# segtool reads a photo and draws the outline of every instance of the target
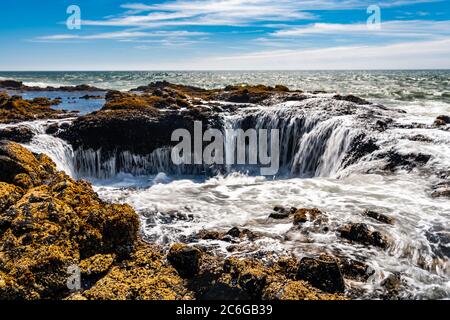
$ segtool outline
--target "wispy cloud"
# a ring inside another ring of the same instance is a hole
[[[342,46],[319,49],[291,50],[276,50],[255,52],[247,54],[206,58],[199,61],[185,62],[188,69],[224,69],[247,70],[298,70],[303,69],[307,70],[322,69],[417,69],[419,60],[421,68],[450,68],[450,62],[448,58],[450,54],[450,38],[432,41],[417,41],[386,45],[378,45]],[[183,66],[174,66],[181,68]]]
[[[324,23],[315,23],[300,27],[291,28],[287,28],[276,31],[270,34],[275,37],[299,37],[309,35],[327,34],[332,35],[372,34],[373,35],[401,37],[437,37],[450,35],[450,20],[444,21],[408,20],[410,21],[391,21],[383,22],[380,29],[369,29],[366,23],[348,24]]]
[[[152,38],[156,37],[161,38],[161,37],[168,38],[183,38],[197,36],[205,36],[208,34],[204,32],[198,32],[182,31],[179,30],[175,31],[155,31],[151,32],[135,31],[121,31],[104,33],[100,33],[85,35],[61,34],[52,35],[44,36],[36,38],[36,40],[49,41],[72,40],[70,39],[81,40],[100,40],[115,39],[119,40],[126,39],[133,39]]]

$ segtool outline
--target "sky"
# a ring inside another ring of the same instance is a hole
[[[345,69],[450,69],[450,0],[382,0],[377,2],[360,0],[144,0],[57,0],[3,0],[0,4],[0,71],[41,70],[302,70]],[[77,5],[80,14],[72,10]]]

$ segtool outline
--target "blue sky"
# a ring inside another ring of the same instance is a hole
[[[395,0],[391,1],[333,0],[159,0],[152,1],[114,0],[72,0],[50,1],[16,0],[2,2],[0,12],[0,70],[158,70],[303,69],[403,69],[450,68],[450,1],[425,1]],[[81,30],[69,30],[65,24],[70,15],[65,12],[70,5],[77,5],[81,11]],[[374,11],[366,12],[371,4],[380,7],[381,25],[366,24],[368,19]]]

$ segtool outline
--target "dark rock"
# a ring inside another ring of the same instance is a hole
[[[352,141],[348,152],[343,161],[343,167],[347,167],[355,163],[360,159],[365,156],[379,150],[379,146],[376,144],[376,140],[367,136],[366,134],[360,134]]]
[[[432,142],[434,141],[430,138],[420,134],[419,134],[411,136],[405,138],[409,139],[407,140],[422,142]]]
[[[355,96],[353,95],[346,95],[344,96],[340,95],[336,95],[332,97],[336,100],[339,100],[352,102],[356,104],[363,105],[367,105],[372,104],[366,100],[363,99]]]
[[[23,86],[23,82],[12,80],[0,80],[0,88],[12,90],[20,90]]]
[[[435,126],[443,126],[449,124],[450,124],[450,116],[442,115],[437,117],[434,123]]]
[[[316,259],[314,258],[303,258],[300,262],[297,277],[298,279],[307,281],[315,287],[327,292],[333,293],[345,291],[345,283],[339,266],[335,259],[324,255]]]
[[[289,216],[297,211],[297,209],[293,207],[288,209],[288,208],[283,207],[279,206],[277,206],[273,208],[274,212],[269,215],[269,218],[276,219],[284,219],[289,217]]]
[[[387,224],[392,224],[394,223],[394,219],[385,215],[374,211],[367,210],[362,213],[366,216],[367,216],[380,222]]]
[[[200,266],[202,256],[202,252],[198,249],[194,247],[189,246],[182,244],[176,244],[171,247],[167,257],[169,262],[174,266],[181,276],[185,277],[190,278],[194,276],[198,273]]]
[[[357,242],[363,244],[376,246],[382,248],[387,248],[388,244],[387,238],[377,231],[370,231],[369,227],[365,224],[359,223],[351,224],[346,226],[339,228],[340,236],[351,241]]]
[[[31,129],[27,127],[23,126],[18,126],[20,127],[10,127],[2,129],[0,129],[0,140],[9,140],[14,142],[23,143],[27,143],[31,141],[34,135]]]
[[[413,153],[405,154],[401,154],[394,150],[389,150],[391,151],[377,155],[377,159],[385,159],[387,163],[383,169],[385,170],[394,171],[399,168],[402,169],[409,170],[409,171],[417,167],[427,164],[431,157],[431,155],[424,154],[420,153],[417,154]]]

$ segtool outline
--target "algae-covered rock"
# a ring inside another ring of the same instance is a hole
[[[26,149],[14,143],[1,143],[0,149],[0,268],[2,275],[0,299],[31,299],[64,297],[70,292],[66,282],[69,276],[68,269],[73,266],[80,266],[80,260],[100,254],[122,257],[127,257],[133,251],[137,238],[139,227],[138,217],[131,207],[124,205],[107,204],[100,200],[89,184],[84,181],[76,181],[61,172],[57,172],[55,164],[46,156],[33,154]],[[106,268],[111,265],[111,258],[97,263],[94,269]]]
[[[181,244],[174,244],[171,248],[168,254],[168,260],[182,276],[187,277],[192,277],[196,275],[199,270],[200,264],[201,262],[202,252],[197,248]]]
[[[179,277],[177,271],[165,261],[164,256],[154,248],[149,246],[146,246],[133,253],[131,257],[120,265],[113,267],[106,276],[101,279],[91,288],[81,294],[88,299],[97,300],[168,300],[193,299],[192,293],[187,290],[183,279]]]

